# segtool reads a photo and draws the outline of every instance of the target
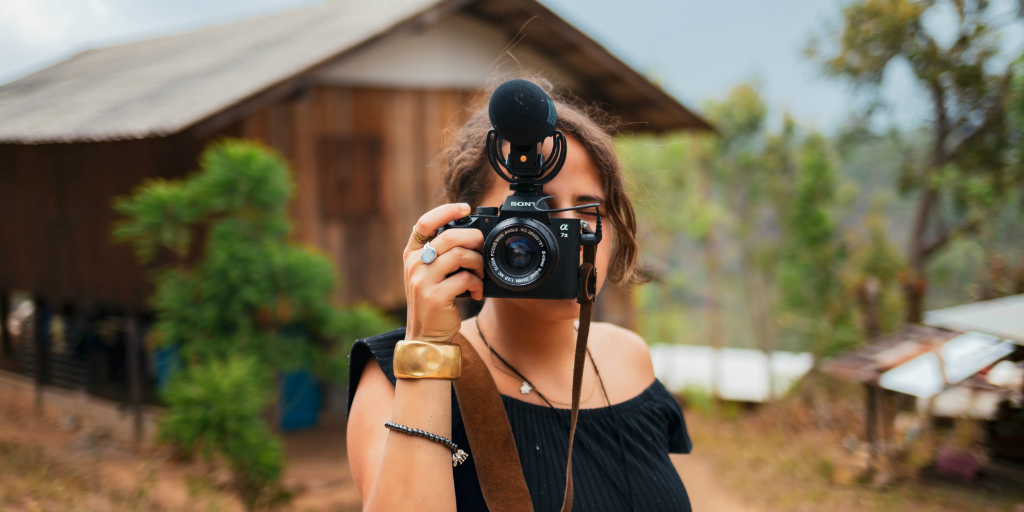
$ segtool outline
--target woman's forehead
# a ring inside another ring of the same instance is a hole
[[[603,200],[605,196],[603,182],[600,174],[593,160],[582,144],[573,137],[567,135],[567,153],[565,163],[560,173],[550,182],[544,186],[545,194],[550,195],[555,195],[561,198],[568,198],[590,200],[596,199]]]

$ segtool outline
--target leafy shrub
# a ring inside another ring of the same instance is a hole
[[[392,322],[368,306],[341,307],[333,302],[339,279],[329,258],[315,250],[289,241],[288,204],[294,190],[287,165],[277,153],[256,143],[229,139],[209,147],[200,158],[201,170],[183,181],[154,180],[143,184],[130,197],[118,199],[114,207],[124,218],[115,226],[115,238],[133,245],[140,262],[170,261],[154,273],[155,292],[150,301],[157,317],[149,340],[152,345],[173,344],[179,346],[185,372],[174,378],[163,396],[171,411],[161,427],[161,439],[180,445],[188,453],[199,449],[208,458],[222,455],[229,463],[248,506],[265,505],[280,495],[277,484],[284,461],[280,444],[260,417],[274,399],[273,374],[307,369],[326,380],[345,382],[349,341],[389,329]],[[162,252],[171,257],[155,259]]]
[[[280,443],[260,418],[260,414],[270,403],[272,395],[267,392],[272,379],[267,370],[252,357],[234,356],[225,361],[214,361],[193,367],[174,376],[167,386],[164,397],[170,407],[168,416],[160,423],[159,441],[173,443],[187,455],[198,452],[208,461],[220,456],[226,460],[236,478],[235,484],[248,508],[255,508],[273,503],[283,496],[277,484],[284,464],[283,450]]]

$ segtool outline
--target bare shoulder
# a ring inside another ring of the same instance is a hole
[[[591,327],[592,353],[601,370],[602,376],[612,377],[624,390],[628,390],[626,398],[630,398],[641,392],[654,381],[655,377],[649,347],[642,337],[630,330],[613,324],[602,322],[594,322]]]

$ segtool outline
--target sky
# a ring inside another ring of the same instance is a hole
[[[842,0],[541,0],[544,4],[698,112],[706,101],[723,98],[736,83],[753,82],[759,87],[772,109],[770,120],[777,124],[786,111],[800,122],[830,133],[849,118],[850,109],[865,97],[842,83],[822,76],[817,67],[802,54],[812,35],[828,37],[838,24]],[[300,7],[323,0],[0,0],[0,85],[64,59],[84,49],[164,35]],[[882,92],[890,106],[875,122],[910,127],[927,121],[928,105],[906,66],[895,65],[889,70]],[[1008,26],[1002,42],[1006,55],[1018,55],[1024,48],[1024,32],[1019,23]],[[940,30],[952,25],[952,10],[940,9],[926,21]],[[1013,0],[995,1],[1000,12],[1012,10]]]

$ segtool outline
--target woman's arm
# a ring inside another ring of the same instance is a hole
[[[386,421],[390,421],[394,401],[395,389],[380,368],[376,360],[372,358],[366,363],[350,408],[346,438],[349,464],[354,482],[364,504],[368,498],[375,478],[379,471],[389,430],[381,428]]]
[[[393,388],[376,363],[372,361],[365,369],[351,407],[348,431],[348,451],[354,480],[360,492],[366,512],[405,510],[452,512],[456,509],[451,451],[439,443],[386,429],[383,423],[390,421],[451,439],[451,383],[443,380],[400,379]],[[411,238],[405,252],[405,287],[408,306],[406,339],[430,342],[450,342],[459,331],[461,320],[455,301],[456,296],[468,291],[475,298],[482,299],[483,283],[482,235],[479,230],[457,229],[446,231],[430,243],[437,250],[437,258],[429,265],[419,260],[423,245]],[[415,228],[420,234],[429,234],[451,221],[469,215],[469,205],[449,204],[437,208],[421,217]],[[461,268],[470,271],[456,273]]]
[[[370,360],[364,370],[351,407],[347,437],[350,469],[366,510],[455,510],[455,502],[450,450],[442,445],[417,437],[390,431],[383,426],[387,420],[451,438],[451,417],[450,384],[446,381],[414,380],[399,380],[395,389],[374,360]],[[399,395],[405,400],[395,400]]]

